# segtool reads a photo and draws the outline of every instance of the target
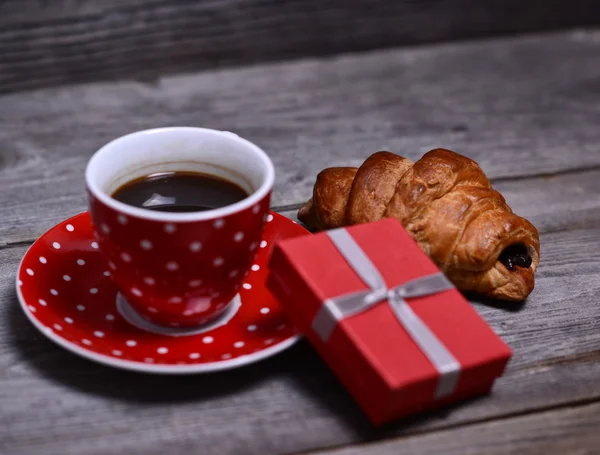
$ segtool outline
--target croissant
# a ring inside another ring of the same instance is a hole
[[[343,167],[325,169],[318,174],[312,197],[299,211],[298,218],[313,230],[321,230],[368,222],[392,216],[399,220],[422,249],[460,290],[471,291],[499,299],[515,301],[524,300],[534,288],[534,274],[539,262],[539,236],[535,227],[527,220],[514,214],[501,194],[493,189],[482,169],[473,160],[446,149],[434,149],[415,162],[389,152],[378,152],[370,156],[359,168]]]

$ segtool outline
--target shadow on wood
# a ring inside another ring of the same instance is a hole
[[[5,317],[10,320],[11,341],[19,352],[22,361],[27,362],[49,380],[58,382],[83,392],[137,403],[154,403],[199,400],[226,395],[232,395],[247,388],[254,387],[271,374],[285,374],[290,367],[290,357],[298,357],[291,353],[287,356],[279,356],[243,369],[243,375],[237,370],[201,375],[186,375],[174,376],[145,374],[111,368],[91,362],[60,348],[40,334],[26,319],[23,313],[15,308],[19,305],[15,298],[11,305],[7,305]],[[302,350],[301,346],[293,350]],[[36,355],[42,351],[45,355]]]
[[[463,294],[471,303],[483,305],[492,308],[512,313],[516,313],[524,309],[526,304],[527,300],[522,301],[518,302],[504,301],[495,299],[469,292],[463,292]]]

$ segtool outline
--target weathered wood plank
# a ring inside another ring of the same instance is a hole
[[[596,24],[600,22],[597,14],[593,14],[594,0],[572,0],[567,6],[560,0],[496,0],[483,3],[464,0],[429,2],[371,0],[367,5],[361,2],[304,0],[280,2],[276,0],[217,0],[200,2],[189,0],[141,0],[69,1],[9,0],[0,3],[0,92],[43,87],[49,85],[104,79],[129,78],[155,78],[168,72],[197,70],[219,66],[370,49],[451,39]]]
[[[428,149],[438,146],[452,148],[476,159],[490,177],[504,179],[600,166],[600,93],[597,82],[600,78],[600,40],[597,33],[565,33],[554,35],[383,51],[365,54],[161,78],[156,84],[121,82],[75,86],[9,95],[0,97],[0,230],[0,243],[31,240],[62,218],[84,209],[83,171],[90,154],[110,139],[138,129],[175,124],[199,125],[235,131],[264,147],[272,155],[278,174],[273,203],[277,205],[297,203],[309,197],[316,173],[329,165],[356,165],[375,150],[388,149],[415,159]],[[595,174],[585,174],[583,184],[574,176],[562,202],[572,216],[580,215],[593,221],[598,192],[590,193]],[[510,192],[512,187],[535,193],[534,200],[545,203],[548,190],[556,198],[560,192],[549,182],[533,188],[507,181],[500,186]],[[522,214],[545,214],[543,207],[536,203]],[[551,229],[567,218],[545,218]]]
[[[25,247],[6,248],[0,251],[0,348],[0,449],[7,453],[32,455],[58,452],[68,454],[99,455],[107,452],[135,454],[161,453],[184,454],[201,450],[205,454],[237,454],[288,453],[311,450],[402,434],[407,435],[599,399],[600,355],[599,306],[600,285],[600,228],[558,232],[542,236],[542,258],[536,289],[527,303],[521,307],[495,308],[491,302],[474,304],[483,316],[513,348],[515,356],[505,376],[498,381],[492,395],[423,416],[409,419],[379,430],[371,429],[350,398],[308,345],[304,343],[272,359],[245,369],[216,375],[175,378],[156,377],[127,373],[96,366],[56,347],[39,335],[21,313],[15,299],[13,286],[15,269]]]
[[[590,455],[597,453],[600,442],[600,403],[593,403],[586,405],[549,411],[526,416],[501,420],[418,436],[406,437],[388,441],[321,452],[311,452],[311,455],[325,454],[330,455],[464,455],[496,454],[509,455],[571,454]]]

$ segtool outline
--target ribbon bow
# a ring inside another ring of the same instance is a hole
[[[326,232],[333,243],[352,268],[370,289],[354,292],[333,298],[327,299],[313,320],[312,328],[323,341],[327,341],[339,321],[364,311],[386,300],[399,322],[434,366],[440,375],[436,391],[436,398],[440,398],[451,394],[455,389],[461,369],[460,364],[437,337],[413,311],[404,299],[434,294],[453,288],[452,284],[441,272],[416,279],[389,289],[378,270],[354,239],[344,228]]]

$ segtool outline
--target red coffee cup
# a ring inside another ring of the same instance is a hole
[[[120,291],[134,310],[146,320],[158,325],[189,327],[210,322],[222,314],[235,296],[251,265],[262,238],[274,180],[274,166],[264,150],[232,133],[194,127],[169,127],[136,132],[114,140],[97,151],[87,165],[86,178],[91,214],[101,252],[106,261],[107,269]],[[167,171],[194,171],[221,177],[239,185],[250,195],[246,198],[229,206],[207,211],[183,213],[153,211],[128,205],[110,196],[125,183],[152,173]]]

